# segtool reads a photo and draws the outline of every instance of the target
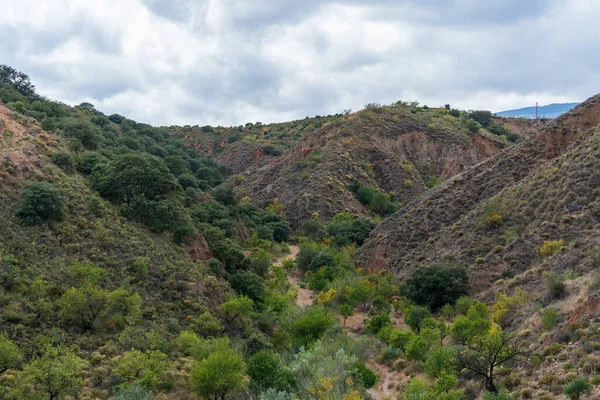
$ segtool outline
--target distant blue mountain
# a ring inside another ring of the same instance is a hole
[[[538,107],[538,113],[539,117],[544,118],[555,118],[570,110],[580,103],[562,103],[560,104],[556,103]],[[531,118],[535,118],[536,114],[536,106],[532,107],[528,107],[519,109],[503,111],[494,114],[501,117],[512,117]]]

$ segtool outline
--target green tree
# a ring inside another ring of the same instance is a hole
[[[108,296],[106,291],[88,284],[78,288],[72,287],[65,292],[62,297],[62,302],[61,317],[68,323],[72,323],[80,327],[82,330],[87,331],[94,329],[95,323],[105,309]]]
[[[250,316],[254,306],[253,300],[246,296],[242,295],[243,296],[230,296],[228,300],[222,304],[219,309],[222,316],[228,324],[232,324],[236,319]]]
[[[421,328],[422,321],[431,316],[431,312],[425,307],[417,305],[412,305],[406,307],[404,311],[404,318],[407,325],[411,327],[415,332],[419,332]]]
[[[566,394],[570,399],[575,400],[579,400],[582,394],[590,393],[591,389],[591,384],[586,380],[581,378],[577,378],[565,386],[564,390],[564,394]]]
[[[340,314],[344,319],[344,326],[345,326],[347,318],[353,315],[354,311],[352,305],[345,303],[346,304],[342,304],[340,308]]]
[[[75,160],[71,154],[71,153],[64,151],[60,151],[53,153],[52,158],[53,163],[66,172],[69,173],[75,172],[76,166]]]
[[[139,198],[156,201],[165,199],[178,191],[181,187],[170,172],[164,162],[160,159],[147,153],[129,152],[117,157],[106,165],[100,173],[95,177],[94,186],[102,196],[113,202],[130,203]]]
[[[457,353],[456,359],[458,367],[464,372],[470,375],[480,378],[484,382],[486,390],[495,393],[498,391],[495,383],[496,376],[501,376],[503,372],[501,368],[503,364],[525,354],[525,342],[518,340],[518,336],[498,330],[495,330],[473,338],[468,345],[462,347]]]
[[[453,364],[455,353],[454,348],[440,346],[432,349],[428,352],[424,365],[424,369],[429,376],[433,378],[439,378],[443,372],[448,372],[455,373],[455,368]]]
[[[22,222],[28,225],[32,225],[39,224],[46,221],[61,221],[65,212],[65,203],[64,194],[62,190],[51,184],[46,182],[34,182],[24,186],[24,188],[21,199],[16,211],[16,215],[20,218]]]
[[[374,191],[373,187],[369,186],[370,185],[366,185],[359,188],[357,192],[357,196],[360,202],[366,205],[369,205],[373,199]]]
[[[368,389],[373,387],[376,383],[378,378],[376,374],[371,369],[367,367],[363,361],[356,361],[352,367],[352,371],[353,375],[363,388]]]
[[[389,313],[387,312],[383,312],[379,314],[372,317],[367,323],[364,329],[369,333],[376,335],[378,334],[380,330],[388,326],[391,326],[392,324]]]
[[[284,391],[287,388],[286,375],[281,366],[280,360],[277,355],[267,350],[261,350],[253,355],[248,359],[246,368],[248,376],[250,377],[250,384],[253,389],[260,392],[270,388],[276,388]]]
[[[229,281],[230,285],[238,294],[246,296],[256,302],[261,301],[264,296],[264,279],[254,273],[246,271],[242,271],[230,276]]]
[[[50,400],[58,399],[68,395],[75,395],[81,387],[83,383],[80,374],[85,364],[83,360],[69,350],[62,348],[46,347],[44,353],[39,357],[33,358],[24,368],[22,377],[25,384],[30,384],[35,394],[44,394],[49,395]]]
[[[134,383],[138,384],[151,389],[159,387],[165,383],[165,374],[170,367],[167,355],[157,350],[148,350],[144,352],[136,349],[133,349],[124,353],[121,357],[116,360],[112,373],[114,380],[118,383],[120,387],[126,387]]]
[[[102,138],[100,129],[86,118],[68,118],[62,120],[62,133],[67,137],[72,138],[81,143],[81,144],[85,149],[94,150],[98,148],[102,142],[103,138]]]
[[[445,265],[434,266],[418,269],[405,283],[403,287],[404,294],[412,301],[420,305],[427,306],[434,311],[446,304],[452,304],[459,298],[467,293],[469,278],[465,268]]]
[[[199,396],[208,400],[224,400],[229,392],[243,388],[243,376],[245,369],[242,355],[237,351],[231,348],[228,339],[222,339],[213,342],[213,345],[208,348],[197,356],[197,360],[192,368],[190,381],[192,390]]]
[[[13,342],[4,334],[0,332],[0,375],[9,369],[14,368],[19,365],[22,360],[22,354],[17,345]]]
[[[22,72],[17,70],[12,67],[2,64],[4,65],[0,65],[0,86],[5,85],[9,85],[15,88],[19,92],[23,95],[29,97],[36,97],[35,86],[31,82],[29,76]]]
[[[290,326],[290,331],[293,337],[294,344],[299,347],[308,345],[319,339],[324,334],[326,330],[330,328],[334,325],[335,321],[334,317],[326,310],[322,307],[312,306],[304,309],[295,317]]]
[[[140,295],[136,293],[132,293],[128,290],[124,288],[119,288],[108,294],[107,301],[107,313],[109,316],[110,323],[119,329],[123,329],[127,325],[135,323],[140,319],[141,313],[142,300]]]
[[[369,204],[370,209],[374,212],[382,216],[386,216],[394,212],[396,208],[389,198],[388,195],[378,190],[373,196]]]

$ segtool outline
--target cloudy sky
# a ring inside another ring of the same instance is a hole
[[[556,102],[580,101],[600,91],[600,1],[591,0],[195,0],[0,0],[0,62],[28,73],[42,95],[74,105],[86,101],[108,114],[119,113],[139,121],[161,125],[180,124],[238,125],[247,122],[273,122],[359,109],[371,101],[386,104],[399,100],[416,101],[433,106],[449,103],[458,108],[499,110]]]

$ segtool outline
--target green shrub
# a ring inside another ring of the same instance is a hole
[[[367,389],[371,388],[376,385],[377,380],[377,376],[371,369],[367,367],[363,361],[356,361],[352,368],[354,378],[355,377],[356,381],[360,383],[363,388]]]
[[[402,290],[405,296],[417,304],[426,306],[434,311],[446,304],[452,304],[459,298],[467,294],[468,282],[469,278],[465,268],[452,266],[432,266],[418,269],[410,278],[406,280]]]
[[[553,272],[544,272],[544,276],[548,293],[551,299],[555,299],[563,297],[565,292],[565,285],[563,281]]]
[[[420,331],[422,322],[428,317],[431,317],[431,312],[425,307],[418,305],[412,305],[405,308],[404,313],[404,318],[407,325],[411,327],[414,331],[418,332]]]
[[[591,389],[591,384],[586,380],[581,378],[577,378],[567,384],[564,388],[564,393],[571,399],[575,400],[579,400],[582,394],[590,393]]]
[[[364,329],[369,333],[376,335],[380,332],[379,331],[387,326],[391,326],[392,324],[389,313],[387,312],[383,312],[379,314],[372,317],[367,323]]]
[[[542,320],[544,328],[544,330],[548,331],[552,330],[555,326],[558,318],[558,310],[551,308],[544,310],[543,314],[542,315]]]
[[[76,166],[75,161],[73,157],[70,152],[61,151],[53,153],[52,158],[53,163],[63,170],[68,173],[72,173],[76,170]]]
[[[65,201],[63,191],[50,183],[42,182],[34,182],[24,186],[23,193],[19,204],[16,211],[16,215],[20,218],[22,222],[28,225],[33,225],[42,223],[48,221],[61,221],[65,212]]]

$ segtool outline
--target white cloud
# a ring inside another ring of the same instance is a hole
[[[423,104],[499,110],[542,103],[582,100],[598,91],[600,84],[596,66],[600,60],[600,24],[600,4],[593,0],[504,1],[378,0],[367,2],[355,0],[320,1],[306,0],[107,0],[90,2],[85,0],[0,0],[0,61],[28,73],[43,95],[73,104],[88,100],[106,113],[119,113],[140,121],[158,124],[211,124],[236,125],[251,121],[280,121],[312,115],[335,113],[347,108],[357,109],[369,102],[387,103],[398,100],[417,100]]]

